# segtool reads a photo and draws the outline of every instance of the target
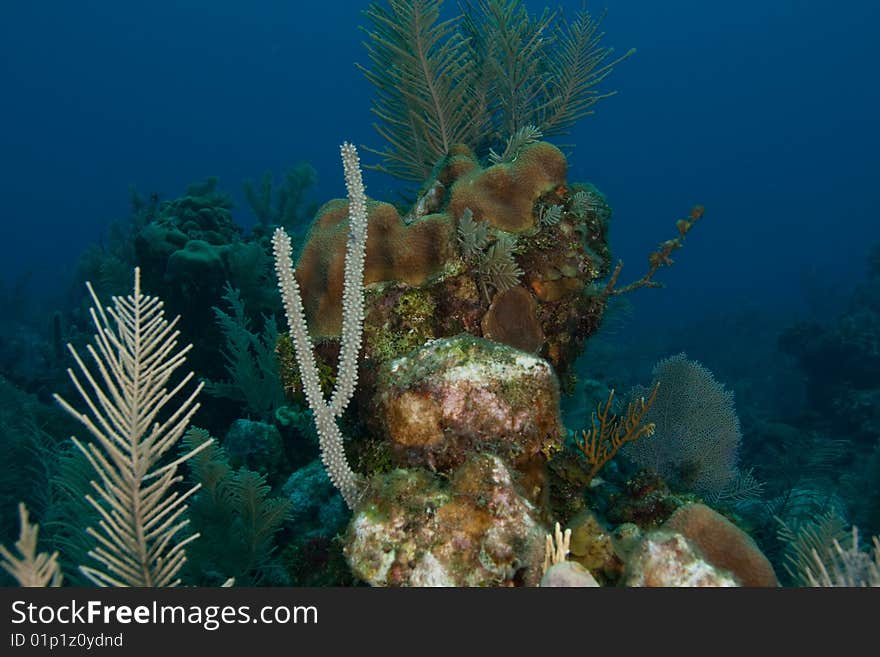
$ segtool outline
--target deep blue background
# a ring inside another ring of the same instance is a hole
[[[697,202],[707,206],[706,220],[691,235],[674,268],[661,275],[670,288],[635,296],[640,316],[656,322],[751,304],[769,308],[800,309],[804,273],[830,286],[849,286],[861,276],[868,247],[879,239],[880,91],[878,84],[880,2],[852,0],[837,7],[811,0],[744,0],[733,4],[700,0],[606,0],[587,5],[594,13],[607,6],[606,41],[620,52],[635,45],[639,52],[619,67],[604,86],[620,91],[577,127],[570,179],[593,181],[614,206],[613,248],[626,262],[625,281],[642,273],[647,253],[659,240],[674,236],[674,221]],[[215,174],[239,202],[235,217],[243,224],[252,220],[241,193],[241,181],[306,159],[320,174],[319,200],[343,194],[337,146],[343,140],[380,147],[370,113],[371,88],[353,64],[364,62],[362,2],[303,3],[286,0],[197,0],[155,1],[81,0],[77,2],[3,2],[0,17],[0,277],[7,280],[31,269],[39,286],[61,285],[85,245],[98,240],[108,221],[128,215],[128,185],[169,198],[181,194],[187,184]],[[395,181],[368,172],[368,193],[386,199]],[[573,12],[581,2],[570,0],[561,4]],[[526,2],[535,11],[544,3]]]

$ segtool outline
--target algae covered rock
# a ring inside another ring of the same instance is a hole
[[[575,587],[599,587],[598,583],[589,571],[577,562],[569,561],[564,561],[553,565],[549,567],[540,582],[540,587],[556,587],[560,588]]]
[[[597,575],[604,581],[616,581],[619,577],[623,564],[616,554],[612,534],[603,525],[593,511],[586,510],[579,513],[566,524],[571,531],[571,535],[569,559]]]
[[[349,565],[356,576],[374,586],[491,586],[534,585],[541,579],[546,529],[539,521],[536,508],[519,493],[509,470],[498,457],[484,454],[472,458],[447,479],[421,469],[399,469],[374,478],[349,525],[344,550]]]
[[[774,587],[779,585],[772,565],[751,537],[723,516],[706,505],[700,504],[688,504],[675,511],[664,525],[664,529],[679,532],[697,546],[708,561],[718,567],[732,572],[743,586],[756,587]]]
[[[525,470],[561,444],[563,433],[559,409],[559,387],[551,366],[544,360],[516,349],[467,335],[432,341],[407,355],[390,362],[380,380],[376,397],[377,421],[389,439],[398,464],[448,470],[461,465],[473,452],[487,452],[500,456],[516,468]]]
[[[699,551],[681,534],[661,530],[657,530],[646,535],[628,563],[628,571],[625,581],[625,586],[636,587],[735,587],[739,584],[732,575],[707,562]]]

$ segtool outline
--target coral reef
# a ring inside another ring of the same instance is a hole
[[[735,579],[728,573],[708,563],[685,537],[676,533],[659,530],[645,536],[629,563],[625,581],[625,586],[636,587],[734,587],[738,585]]]
[[[547,362],[515,349],[466,335],[432,342],[390,363],[380,377],[375,404],[378,429],[390,442],[398,463],[407,466],[425,466],[431,469],[449,470],[460,466],[472,452],[486,452],[496,454],[518,469],[531,470],[545,461],[548,454],[561,444],[562,428],[559,412],[559,393],[556,378]]]
[[[349,564],[356,575],[373,586],[487,586],[536,585],[540,579],[544,555],[545,531],[538,518],[537,509],[519,494],[510,471],[497,456],[476,455],[460,467],[446,480],[421,469],[399,470],[374,478],[349,525],[345,549]]]
[[[869,534],[880,533],[880,390],[880,243],[869,251],[865,278],[843,301],[843,309],[839,314],[824,321],[803,321],[788,327],[778,338],[781,351],[793,358],[806,382],[807,398],[804,411],[797,421],[800,440],[786,440],[779,463],[794,467],[771,469],[774,478],[784,482],[797,478],[799,485],[813,489],[816,496],[827,498],[837,494],[846,501],[844,514]],[[844,477],[834,476],[832,469],[845,470]]]
[[[698,548],[707,561],[718,568],[731,572],[742,586],[751,587],[771,587],[778,586],[778,581],[771,564],[751,538],[727,519],[712,509],[702,504],[688,504],[676,510],[663,526],[664,529],[680,533]]]
[[[559,149],[543,141],[524,146],[515,160],[482,167],[468,147],[458,146],[438,166],[411,213],[403,217],[388,203],[367,203],[369,232],[364,269],[366,292],[364,361],[379,366],[430,340],[467,332],[532,352],[549,360],[566,386],[571,386],[571,365],[601,321],[604,300],[592,294],[594,282],[609,271],[607,236],[609,210],[600,195],[581,187],[570,190],[565,181],[566,162]],[[295,270],[312,336],[327,343],[340,335],[342,291],[345,267],[348,203],[340,200],[327,202],[318,213]],[[558,207],[559,220],[552,224],[540,220],[543,208]],[[332,349],[318,345],[332,362]],[[369,374],[364,375],[363,386],[373,385]]]
[[[678,357],[659,364],[656,382],[619,409],[612,390],[579,440],[561,423],[560,396],[573,389],[575,361],[598,329],[611,299],[631,290],[660,286],[654,279],[702,215],[702,207],[677,222],[678,235],[651,252],[643,278],[618,288],[621,263],[611,273],[610,206],[593,185],[568,181],[568,158],[542,135],[562,134],[604,97],[596,88],[618,62],[601,43],[600,23],[581,11],[572,22],[549,10],[534,20],[518,0],[464,2],[466,15],[441,23],[439,0],[393,1],[389,10],[370,6],[370,80],[383,88],[376,106],[380,133],[390,141],[382,168],[422,184],[407,209],[366,198],[357,150],[349,143],[341,148],[348,198],[321,205],[303,241],[299,239],[313,209],[305,196],[316,174],[307,164],[291,169],[278,187],[270,175],[244,189],[259,224],[248,237],[233,222],[231,201],[212,178],[170,201],[133,199],[134,220],[116,235],[107,255],[93,249],[80,265],[112,289],[133,263],[171,310],[185,311],[179,327],[165,322],[159,300],[142,295],[137,273],[134,296],[115,296],[113,309],[102,310],[91,287],[101,385],[71,348],[88,386],[71,374],[94,419],[59,401],[98,438],[88,447],[76,442],[86,465],[66,460],[76,497],[97,469],[99,499],[88,497],[98,565],[81,570],[96,584],[216,585],[233,577],[240,584],[368,584],[378,586],[719,586],[776,584],[772,568],[748,536],[717,512],[672,493],[666,482],[720,500],[740,484],[736,458],[741,433],[730,395],[703,369]],[[188,352],[216,402],[207,417],[222,445],[202,429],[190,428],[179,451],[169,453],[192,419],[198,387],[176,412],[161,409],[191,380],[163,389]],[[36,530],[22,510],[21,561],[0,553],[17,578],[36,563],[36,583],[54,582],[55,558],[36,554]],[[661,457],[640,460],[658,472],[637,471],[614,460],[620,448],[660,444]],[[281,336],[274,315],[283,307],[289,330]],[[200,340],[178,352],[178,336]],[[271,285],[270,241],[278,285]],[[175,472],[187,461],[189,481]]]
[[[803,322],[793,325],[783,332],[779,339],[780,348],[795,359],[807,378],[808,403],[816,415],[817,428],[847,436],[862,444],[873,445],[880,434],[880,385],[877,374],[880,369],[880,243],[871,251],[866,279],[848,298],[844,312],[825,323]]]

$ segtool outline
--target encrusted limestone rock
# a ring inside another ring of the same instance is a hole
[[[633,554],[629,563],[625,585],[632,587],[735,587],[739,584],[733,576],[707,562],[695,547],[681,534],[659,530],[647,534]]]
[[[455,472],[450,481],[420,469],[400,469],[374,478],[349,525],[344,550],[351,569],[358,577],[374,586],[491,586],[536,585],[541,577],[546,529],[538,520],[535,507],[519,493],[509,470],[498,457],[482,454],[472,458]]]
[[[714,565],[732,572],[743,586],[756,587],[774,587],[779,585],[773,567],[752,538],[719,513],[704,504],[689,504],[677,509],[664,525],[664,529],[679,532],[700,549],[707,560]]]
[[[604,581],[616,581],[619,577],[623,565],[620,559],[616,555],[611,533],[607,530],[592,511],[586,510],[578,514],[567,523],[568,528],[572,530],[569,559],[594,573]]]
[[[376,398],[377,420],[390,441],[399,464],[407,466],[426,466],[432,469],[449,470],[461,465],[474,452],[487,452],[498,455],[519,470],[530,471],[538,460],[542,465],[548,451],[560,445],[563,433],[559,410],[558,383],[550,365],[545,361],[525,352],[467,335],[434,341],[390,363],[381,378]]]
[[[550,566],[542,578],[540,584],[541,587],[599,587],[598,583],[589,571],[577,562],[569,561],[566,561]]]

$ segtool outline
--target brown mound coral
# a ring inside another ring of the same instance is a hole
[[[369,203],[368,236],[364,275],[365,285],[382,281],[399,281],[412,286],[421,286],[442,270],[444,265],[454,254],[452,239],[454,225],[447,215],[429,215],[409,225],[404,224],[395,208],[388,203]],[[306,314],[313,337],[338,336],[340,331],[342,290],[344,277],[346,244],[348,235],[348,201],[333,200],[324,205],[317,215],[296,269],[296,276],[303,289]]]
[[[483,337],[529,352],[538,352],[544,341],[543,331],[537,317],[537,305],[534,298],[525,288],[517,286],[496,295],[482,321]]]
[[[702,552],[708,562],[719,568],[732,572],[744,587],[777,587],[779,582],[769,561],[751,537],[714,510],[702,504],[688,504],[678,509],[664,525],[664,529],[681,533]]]
[[[452,188],[448,211],[456,217],[460,217],[468,207],[473,212],[475,219],[488,221],[493,227],[510,232],[521,232],[535,227],[536,221],[533,209],[540,196],[566,184],[567,161],[559,149],[547,142],[538,142],[523,148],[513,162],[496,164],[483,170],[474,169],[456,181]]]

